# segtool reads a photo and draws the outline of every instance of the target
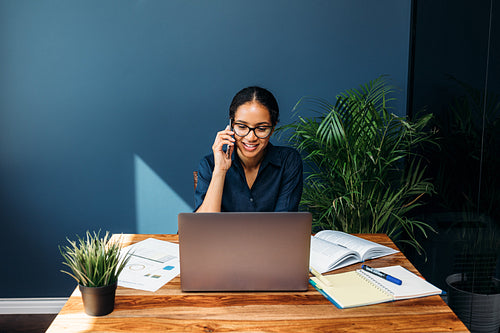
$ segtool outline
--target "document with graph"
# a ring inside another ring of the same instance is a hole
[[[118,277],[118,285],[124,287],[154,292],[175,277],[180,274],[179,253],[179,248],[178,244],[151,238],[142,241],[121,249],[121,254],[130,253],[131,257],[127,264]]]

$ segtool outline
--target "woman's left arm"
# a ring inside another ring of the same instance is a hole
[[[299,205],[301,198],[303,187],[303,166],[300,154],[294,149],[293,152],[289,154],[283,162],[283,167],[284,169],[282,182],[277,201],[275,207],[275,211],[298,211]]]

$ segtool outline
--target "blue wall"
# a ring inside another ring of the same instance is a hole
[[[176,233],[176,213],[191,209],[193,198],[192,173],[201,157],[209,152],[216,132],[225,126],[228,106],[233,95],[242,87],[256,84],[269,88],[277,96],[282,112],[281,123],[290,122],[290,111],[301,96],[312,95],[331,99],[342,90],[355,87],[382,74],[389,74],[402,91],[397,113],[405,113],[410,19],[410,0],[266,1],[226,1],[144,0],[130,1],[0,0],[0,208],[2,268],[0,284],[0,297],[67,296],[74,287],[74,281],[58,271],[62,268],[57,247],[70,237],[96,228],[117,233]]]

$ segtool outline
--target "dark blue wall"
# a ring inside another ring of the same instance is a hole
[[[342,90],[355,87],[382,74],[389,74],[402,91],[396,113],[405,113],[409,38],[410,0],[268,1],[183,1],[103,1],[0,0],[0,208],[2,268],[0,284],[0,297],[69,296],[75,282],[58,271],[62,268],[57,246],[88,229],[102,229],[117,233],[175,233],[176,214],[192,206],[192,173],[202,155],[209,153],[215,133],[226,125],[228,105],[234,93],[244,86],[257,84],[269,88],[277,96],[282,112],[282,124],[290,121],[290,111],[301,96],[312,95],[331,99]]]

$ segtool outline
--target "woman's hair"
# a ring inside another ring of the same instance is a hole
[[[257,86],[251,86],[243,89],[236,94],[233,99],[230,106],[229,111],[230,120],[234,121],[235,113],[238,108],[242,105],[246,103],[255,101],[259,103],[268,109],[270,115],[272,126],[275,126],[279,121],[279,109],[278,104],[275,98],[272,93],[265,89]]]

